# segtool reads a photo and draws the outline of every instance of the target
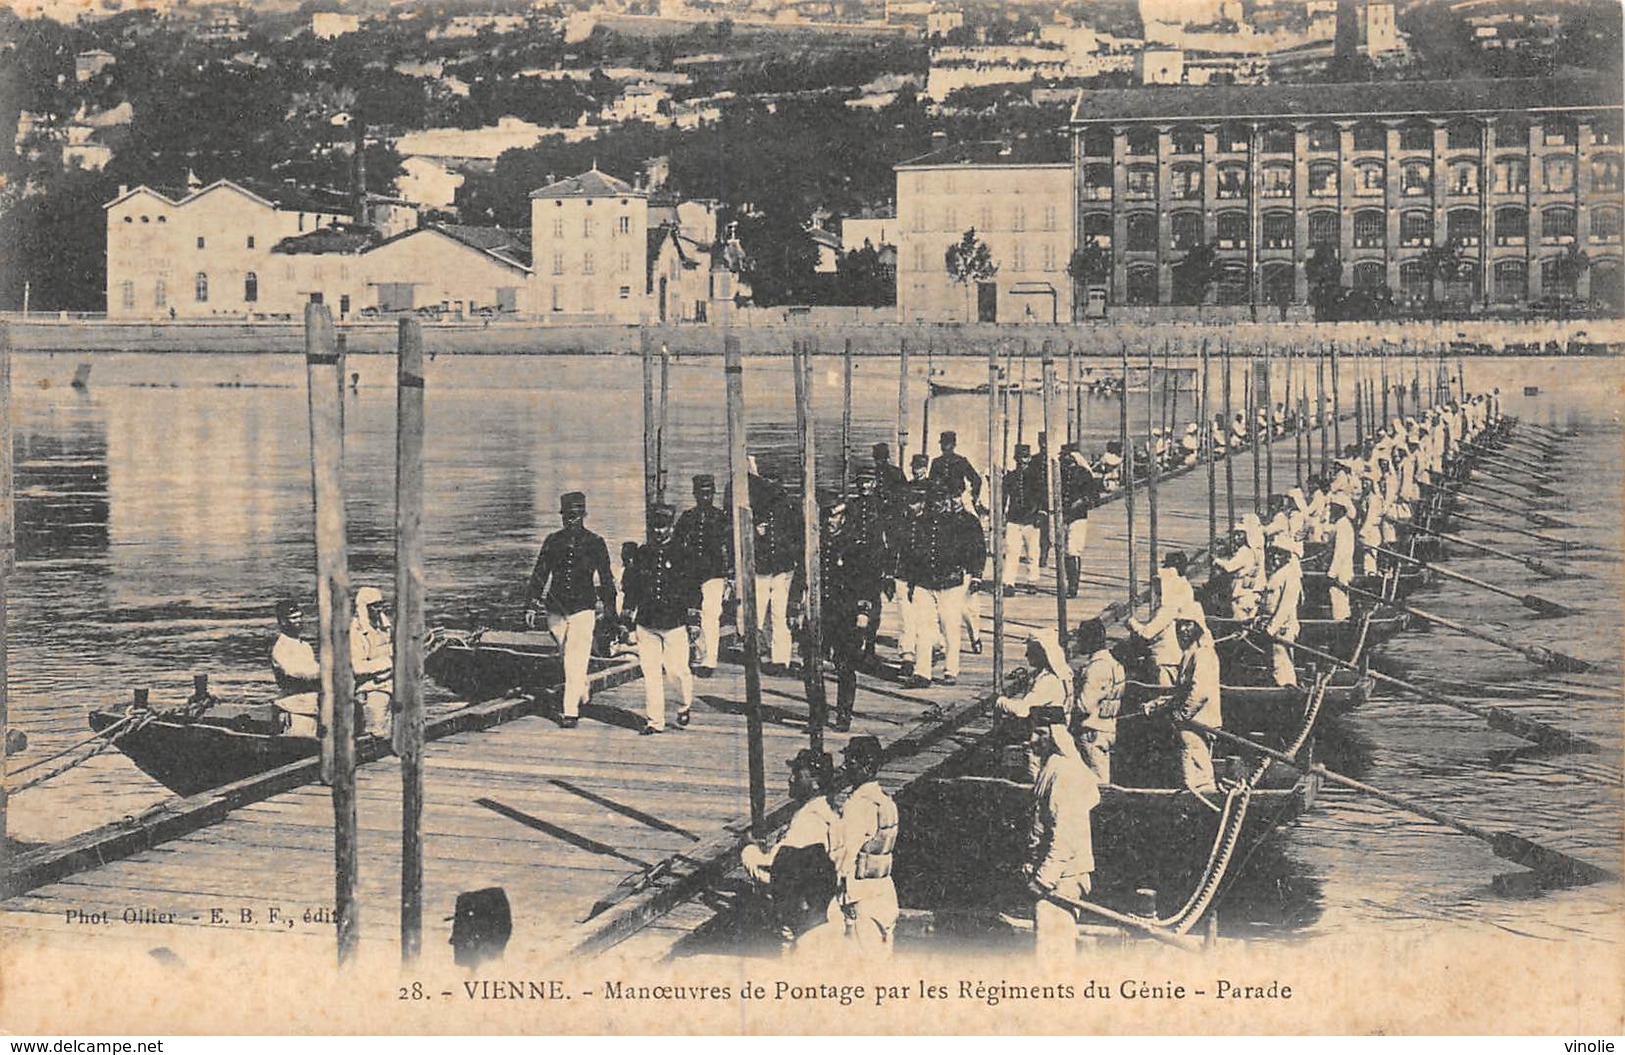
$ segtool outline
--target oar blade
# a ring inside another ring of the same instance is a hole
[[[1536,873],[1540,878],[1541,885],[1548,888],[1582,886],[1614,879],[1614,873],[1571,856],[1539,845],[1521,836],[1507,832],[1495,832],[1490,842],[1491,851],[1500,858],[1514,862]]]
[[[1545,617],[1565,617],[1578,614],[1575,610],[1559,603],[1531,594],[1524,594],[1521,599],[1523,606]]]

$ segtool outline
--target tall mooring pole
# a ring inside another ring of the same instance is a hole
[[[392,674],[395,712],[393,734],[395,750],[401,760],[402,792],[401,905],[400,926],[402,963],[415,962],[421,950],[424,877],[422,822],[424,799],[424,760],[425,718],[423,684],[425,655],[424,510],[423,440],[425,417],[425,386],[421,324],[416,319],[401,319],[398,334],[395,535],[395,590],[396,622],[393,640]]]

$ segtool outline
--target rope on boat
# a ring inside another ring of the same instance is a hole
[[[88,744],[95,744],[90,750],[15,787],[7,789],[7,795],[15,795],[42,784],[91,760],[115,746],[120,739],[145,727],[161,715],[158,711],[128,709],[124,716],[93,736],[11,772],[9,776],[15,776],[70,753]]]
[[[1248,774],[1228,793],[1219,828],[1203,877],[1183,906],[1170,916],[1149,919],[1150,925],[1181,934],[1186,933],[1206,912],[1226,875],[1244,826],[1253,789],[1272,763],[1266,756],[1259,760]],[[1294,739],[1286,748],[1286,753],[1294,756],[1302,749],[1316,723],[1331,677],[1330,673],[1318,675],[1310,692],[1303,722]]]

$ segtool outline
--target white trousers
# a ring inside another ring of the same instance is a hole
[[[979,641],[981,636],[980,627],[982,612],[981,593],[969,591],[969,579],[967,575],[965,592],[961,613],[961,619],[966,641],[971,642]]]
[[[1277,642],[1273,645],[1272,664],[1274,681],[1277,686],[1298,686],[1298,681],[1293,652],[1287,645]],[[1296,641],[1298,635],[1296,630],[1276,635],[1285,640]]]
[[[898,644],[899,651],[905,658],[912,658],[916,652],[918,632],[916,610],[916,606],[909,596],[909,583],[898,578],[895,582],[895,596],[892,603],[896,606],[899,625]]]
[[[665,693],[667,680],[675,683],[679,691],[681,709],[687,711],[693,704],[693,679],[689,664],[689,640],[686,625],[664,630],[655,629],[640,624],[637,628],[637,651],[644,682],[647,720],[651,728],[665,729]]]
[[[1345,621],[1349,619],[1351,615],[1350,597],[1345,587],[1333,582],[1329,588],[1329,596],[1331,616],[1334,620]]]
[[[1084,554],[1088,533],[1088,519],[1078,519],[1070,522],[1067,527],[1066,538],[1066,556],[1074,558],[1082,558]]]
[[[1033,583],[1039,582],[1040,528],[1036,525],[1008,523],[1005,532],[1004,579],[1005,584],[1016,584],[1017,574],[1025,562],[1027,581]]]
[[[1216,792],[1217,788],[1213,766],[1210,746],[1203,734],[1187,729],[1179,730],[1183,781],[1186,788],[1198,792]]]
[[[564,668],[564,683],[561,713],[568,717],[579,717],[579,706],[588,700],[589,694],[587,676],[596,617],[595,611],[591,608],[566,616],[548,613],[547,618],[548,629],[561,648]]]
[[[759,621],[769,631],[769,662],[780,667],[789,663],[792,655],[791,636],[788,624],[788,609],[792,572],[758,577],[759,597]]]
[[[940,632],[945,643],[945,674],[957,678],[960,672],[960,629],[966,593],[966,587],[962,584],[939,590],[930,590],[917,586],[914,591],[916,626],[918,637],[914,671],[917,678],[930,679],[932,670],[932,646],[936,635]]]
[[[699,666],[713,668],[718,665],[720,645],[720,622],[722,613],[726,579],[720,577],[703,581],[701,588],[700,652]]]

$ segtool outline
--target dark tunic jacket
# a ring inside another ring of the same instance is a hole
[[[559,615],[569,615],[593,608],[596,601],[603,601],[606,616],[614,619],[616,607],[616,591],[610,567],[607,547],[602,537],[581,526],[567,526],[545,538],[530,579],[528,592],[530,600],[543,606],[548,612]]]

